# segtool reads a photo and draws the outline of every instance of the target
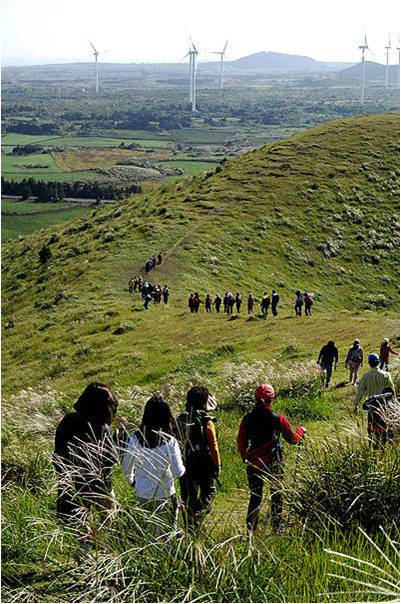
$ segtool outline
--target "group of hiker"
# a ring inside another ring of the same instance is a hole
[[[221,310],[228,315],[232,315],[235,309],[236,314],[240,314],[243,301],[241,293],[238,290],[235,295],[231,291],[227,291],[222,298],[218,293],[213,300],[210,294],[206,295],[203,302],[198,292],[190,293],[188,300],[188,307],[191,313],[198,313],[201,305],[204,304],[205,312],[211,313],[214,307],[215,312],[219,314]],[[272,310],[272,315],[277,317],[277,308],[280,298],[277,292],[273,290],[271,296],[265,291],[259,303],[260,311],[264,318],[266,318],[271,304]],[[256,302],[258,302],[251,292],[246,299],[248,315],[253,315]]]
[[[336,370],[338,363],[338,351],[334,341],[330,340],[321,349],[318,356],[317,363],[321,369],[322,381],[327,389],[330,385],[333,369]],[[363,366],[364,356],[364,352],[357,338],[348,350],[345,361],[345,368],[349,370],[349,382],[356,387],[359,369]],[[388,371],[389,354],[400,355],[391,346],[389,338],[384,338],[380,348],[379,355],[375,354],[378,360],[377,364],[381,370]]]
[[[156,304],[160,304],[163,299],[163,304],[167,304],[169,299],[170,293],[169,287],[165,284],[163,287],[159,284],[154,284],[146,280],[144,280],[142,276],[131,276],[128,280],[128,289],[130,293],[138,292],[144,301],[144,306],[146,310],[152,300]]]
[[[74,412],[66,414],[57,427],[53,462],[59,476],[57,503],[57,511],[60,519],[67,522],[79,521],[86,526],[89,512],[93,507],[111,520],[117,507],[112,482],[112,467],[121,462],[128,483],[136,492],[138,506],[144,513],[144,526],[154,541],[167,539],[177,530],[179,514],[181,510],[184,528],[192,532],[199,529],[212,504],[221,471],[221,460],[213,413],[217,405],[209,390],[203,386],[192,386],[186,394],[185,410],[174,418],[168,403],[161,395],[152,395],[146,403],[138,428],[129,434],[127,430],[128,422],[117,415],[118,402],[110,387],[102,383],[94,382],[88,385],[74,406]],[[237,448],[245,466],[249,490],[249,500],[246,521],[247,530],[252,534],[257,527],[264,486],[270,483],[271,521],[273,531],[282,531],[283,451],[282,437],[288,444],[297,445],[307,432],[303,426],[294,431],[285,417],[272,411],[276,392],[272,384],[262,383],[256,389],[253,409],[241,419],[237,437]],[[359,382],[354,403],[354,412],[358,413],[359,404],[365,399],[362,408],[368,412],[368,437],[374,447],[382,447],[394,437],[386,418],[387,405],[396,392],[390,375],[386,370],[390,353],[398,355],[386,337],[378,353],[368,354],[369,369]],[[318,361],[326,377],[326,385],[330,384],[331,368],[338,364],[338,351],[332,340],[320,350]],[[355,340],[348,352],[345,363],[350,370],[350,381],[356,385],[357,369],[363,365],[364,355],[359,341]],[[82,550],[93,548],[93,536],[87,528],[81,543]],[[181,502],[177,496],[174,478],[179,479]],[[113,420],[122,422],[113,435],[111,427]]]
[[[148,258],[145,263],[145,271],[147,274],[153,270],[156,266],[162,264],[163,260],[162,254],[160,251],[157,256],[153,255]]]
[[[296,316],[302,316],[302,308],[304,307],[305,316],[311,316],[312,312],[312,308],[314,301],[314,294],[310,292],[306,292],[302,293],[300,290],[296,290],[296,295],[294,308]]]

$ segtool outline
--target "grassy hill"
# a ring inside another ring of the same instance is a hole
[[[383,115],[333,122],[221,164],[211,172],[167,185],[133,198],[118,208],[101,208],[82,219],[4,244],[3,253],[3,574],[3,601],[213,601],[300,601],[372,601],[397,598],[394,518],[398,518],[398,448],[377,454],[366,446],[366,426],[350,414],[354,390],[345,386],[344,352],[356,336],[367,352],[377,349],[383,335],[398,339],[398,115]],[[119,412],[136,426],[149,391],[162,390],[176,412],[190,383],[206,383],[220,402],[218,430],[223,467],[218,495],[199,538],[183,534],[169,545],[153,545],[137,530],[144,522],[133,491],[127,487],[120,469],[115,470],[114,481],[120,510],[110,529],[96,530],[96,551],[83,559],[77,544],[77,533],[58,525],[55,514],[55,478],[50,465],[55,425],[87,383],[95,379],[108,382],[119,396]],[[309,430],[303,447],[286,447],[285,533],[271,534],[264,503],[258,535],[250,542],[244,527],[247,499],[245,471],[234,442],[243,409],[239,407],[260,380],[272,381],[280,393],[274,407]],[[278,318],[247,317],[244,309],[239,317],[210,314],[191,315],[186,308],[188,292],[198,290],[201,294],[240,290],[245,298],[250,290],[258,298],[273,287],[281,293]],[[151,273],[150,280],[171,285],[171,303],[144,310],[138,295],[127,293],[127,276],[142,272],[145,258],[162,250],[166,261]],[[330,391],[321,391],[315,360],[322,344],[333,338],[340,349],[340,363]],[[295,319],[292,306],[295,289],[315,291],[314,316]],[[332,576],[337,551],[377,566],[365,587],[364,562],[342,567],[343,579]],[[382,523],[390,536],[371,532],[385,559],[356,527],[371,527],[373,517],[376,529]],[[45,245],[52,257],[42,265],[38,254]],[[325,522],[334,516],[344,522],[330,528]],[[306,528],[299,520],[308,517]]]
[[[242,354],[263,357],[276,354],[275,345],[286,347],[290,338],[297,338],[305,353],[310,341],[329,336],[352,338],[366,326],[376,325],[382,334],[383,326],[398,304],[398,116],[384,115],[333,122],[226,162],[214,171],[135,197],[117,209],[100,209],[80,221],[25,237],[3,248],[3,323],[13,319],[15,327],[4,332],[3,359],[6,391],[48,380],[61,385],[83,383],[91,376],[150,383],[196,352],[211,351],[223,343],[234,344]],[[228,322],[223,316],[191,316],[185,312],[188,292],[212,293],[239,289],[245,297],[250,290],[259,299],[264,289],[278,289],[282,302],[278,319],[266,321],[247,321],[244,314],[236,321]],[[143,311],[139,298],[125,291],[128,275],[142,272],[145,257],[162,250],[167,261],[153,272],[150,279],[171,286],[170,306]],[[295,289],[314,291],[316,299],[312,334],[308,323],[290,318]],[[39,249],[47,243],[53,256],[45,266],[39,262]],[[112,335],[118,326],[123,326],[123,334]],[[329,329],[326,322],[329,315],[332,323]],[[271,342],[266,352],[266,336]],[[350,327],[345,329],[344,316]]]

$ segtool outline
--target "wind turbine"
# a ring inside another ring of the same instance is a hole
[[[364,103],[365,89],[365,50],[369,50],[366,33],[365,32],[364,41],[359,47],[362,53],[361,57],[362,67],[362,80],[361,99],[361,103]]]
[[[223,65],[225,53],[228,44],[228,40],[227,40],[222,51],[213,51],[212,54],[215,54],[220,55],[220,89],[223,90]]]
[[[98,63],[98,59],[99,53],[92,42],[90,42],[90,44],[94,52],[93,52],[95,59],[95,79],[96,77],[95,84],[95,88],[97,94],[99,91],[99,80]]]
[[[385,47],[386,53],[386,62],[385,81],[385,86],[388,87],[389,83],[389,51],[391,50],[391,46],[390,33],[389,36],[387,44]]]

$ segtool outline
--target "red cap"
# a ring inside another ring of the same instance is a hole
[[[256,399],[260,402],[264,403],[267,399],[271,399],[275,397],[275,390],[272,385],[268,384],[260,384],[256,390],[255,395]]]

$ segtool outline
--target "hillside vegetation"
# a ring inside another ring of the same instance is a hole
[[[398,600],[399,447],[377,452],[367,445],[365,420],[351,414],[354,389],[346,384],[345,351],[357,336],[367,352],[377,349],[383,335],[398,343],[398,115],[384,115],[333,122],[219,165],[212,171],[138,195],[117,207],[101,208],[77,221],[5,243],[3,250],[3,539],[3,600],[11,602],[148,602],[165,601],[232,602],[338,602]],[[110,528],[100,530],[95,516],[91,521],[96,541],[92,555],[82,556],[75,530],[60,526],[55,515],[56,481],[51,462],[55,426],[86,384],[95,379],[108,382],[119,398],[119,413],[127,418],[129,430],[136,428],[149,392],[162,391],[176,414],[190,385],[200,382],[208,386],[219,402],[217,428],[222,457],[221,484],[211,513],[198,537],[180,533],[168,544],[153,544],[142,531],[143,514],[119,467],[113,474],[120,509]],[[284,534],[270,532],[266,497],[256,538],[246,537],[245,520],[248,493],[244,465],[236,450],[236,436],[244,408],[260,381],[273,382],[278,393],[274,408],[309,431],[301,447],[286,447]],[[257,298],[274,287],[281,295],[278,318],[247,317],[244,306],[240,315],[190,314],[186,307],[188,292],[198,290],[201,294],[240,290],[245,298],[250,290]],[[144,310],[140,297],[127,291],[128,275],[141,273],[146,257],[161,250],[166,260],[150,274],[150,280],[171,286],[171,302]],[[340,350],[340,364],[331,389],[323,391],[315,361],[322,344],[333,337]],[[297,288],[315,292],[314,316],[294,318],[293,295]],[[393,358],[389,368],[397,380]]]
[[[11,391],[49,379],[69,388],[94,376],[128,382],[152,383],[201,351],[215,352],[217,347],[228,342],[249,358],[276,356],[278,341],[283,349],[291,339],[297,339],[305,356],[317,350],[315,341],[328,335],[327,316],[332,323],[331,336],[350,338],[356,330],[367,338],[373,324],[381,335],[386,321],[393,334],[396,330],[387,317],[398,305],[398,115],[386,115],[333,122],[224,163],[213,171],[139,195],[117,208],[95,210],[89,217],[3,245],[3,324],[12,319],[14,327],[4,332],[3,349],[4,390]],[[246,321],[244,313],[237,321],[228,322],[224,317],[187,315],[186,301],[189,291],[197,290],[203,294],[239,289],[245,297],[250,290],[259,299],[264,289],[278,289],[282,302],[279,318],[266,321]],[[171,286],[170,306],[143,311],[140,298],[127,293],[127,276],[142,272],[145,258],[162,249],[167,261],[152,273],[150,279]],[[310,322],[284,319],[292,315],[293,292],[299,288],[315,292],[315,315]],[[51,258],[44,266],[39,261],[39,250],[46,243],[51,251]],[[112,334],[121,325],[121,335]],[[382,313],[378,324],[376,312]]]

